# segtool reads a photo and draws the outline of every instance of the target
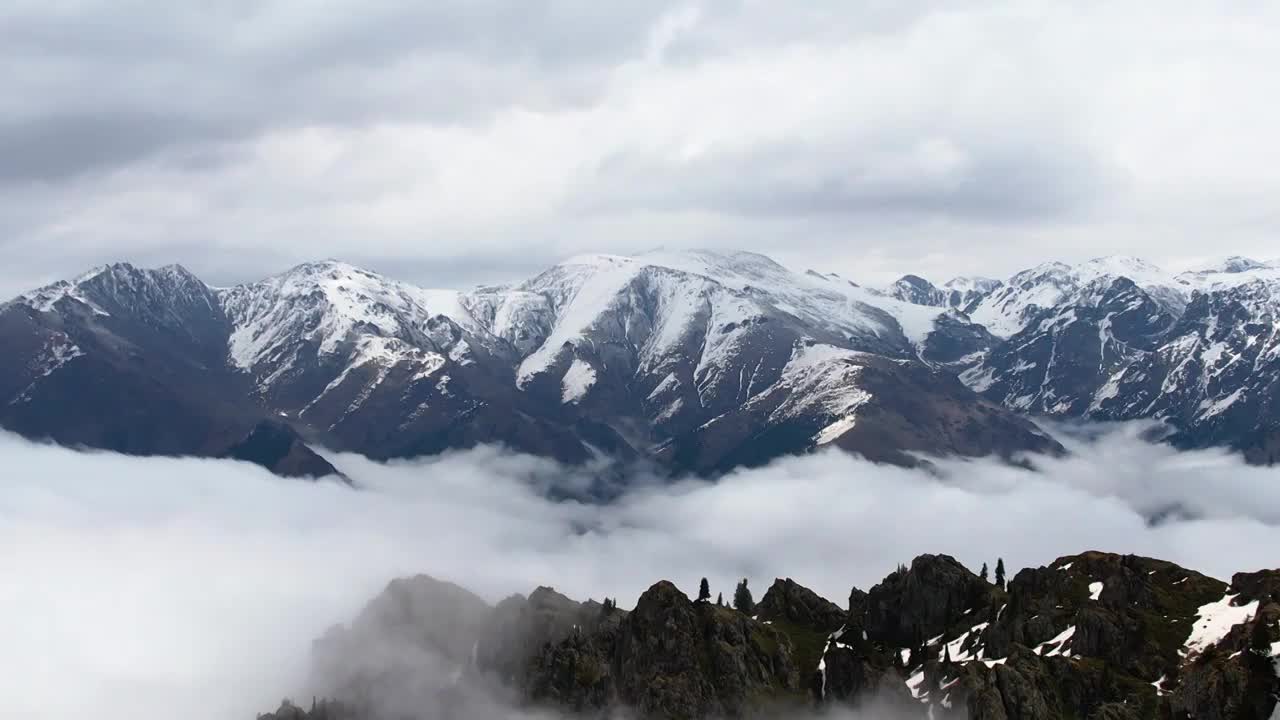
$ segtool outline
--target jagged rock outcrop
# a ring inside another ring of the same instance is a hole
[[[776,579],[756,606],[754,610],[757,619],[768,622],[784,622],[819,629],[824,629],[828,632],[834,631],[846,623],[848,613],[835,604],[789,578],[785,579]]]
[[[259,465],[280,476],[313,478],[330,477],[347,478],[324,458],[310,449],[295,429],[284,423],[263,419],[249,433],[225,452],[226,457],[249,462]]]
[[[459,586],[423,575],[392,581],[384,591],[370,601],[349,627],[336,626],[313,644],[313,686],[365,716],[376,717],[411,712],[416,708],[437,706],[444,701],[456,669],[470,665],[473,651],[492,610],[482,599]]]
[[[360,720],[360,716],[354,709],[332,701],[313,701],[308,710],[286,699],[275,712],[257,715],[257,720]]]
[[[858,705],[903,718],[970,718],[974,720],[1270,720],[1280,695],[1280,569],[1238,573],[1230,585],[1164,561],[1089,551],[1018,572],[1004,589],[986,582],[948,555],[924,555],[892,574],[866,594],[852,590],[847,612],[790,579],[775,581],[750,617],[733,609],[691,600],[669,582],[658,582],[643,594],[631,612],[592,602],[578,603],[546,587],[491,608],[463,589],[425,577],[394,582],[347,628],[316,642],[318,676],[331,682],[319,697],[336,697],[307,711],[288,703],[263,720],[392,720],[500,716],[519,706],[597,717],[629,712],[643,718],[725,718],[812,706]]]
[[[625,617],[625,612],[615,609],[607,613],[601,604],[592,601],[578,603],[548,587],[539,587],[526,598],[518,595],[507,598],[497,605],[484,627],[478,642],[475,660],[477,668],[494,675],[504,682],[517,685],[524,683],[529,659],[537,655],[547,645],[558,643],[574,635],[589,635],[594,633],[613,616]]]
[[[545,651],[531,669],[530,694],[534,701],[551,701],[581,711],[603,711],[617,707],[631,708],[645,716],[672,718],[739,717],[773,699],[800,692],[800,680],[788,635],[737,611],[707,602],[693,602],[672,584],[664,580],[643,593],[632,613],[607,623],[593,635],[577,635]]]
[[[991,586],[950,556],[942,555],[923,555],[913,560],[910,568],[900,568],[868,592],[865,629],[872,640],[900,648],[915,647],[923,640],[937,636],[954,627],[972,610],[989,606]]]

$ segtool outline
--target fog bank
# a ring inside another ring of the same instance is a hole
[[[7,479],[0,489],[0,692],[5,716],[29,718],[209,718],[251,718],[302,686],[310,641],[334,622],[346,621],[392,577],[423,572],[470,587],[491,601],[547,583],[576,599],[617,597],[625,608],[656,579],[669,578],[691,593],[703,575],[728,596],[737,578],[748,577],[758,599],[774,577],[792,577],[843,606],[852,585],[868,588],[899,564],[923,552],[948,553],[974,568],[1002,556],[1012,572],[1087,549],[1150,554],[1226,579],[1235,571],[1275,565],[1280,538],[1280,479],[1276,470],[1246,466],[1233,456],[1216,451],[1182,452],[1140,440],[1141,426],[1122,426],[1088,440],[1070,440],[1072,457],[1036,460],[1037,474],[986,461],[943,461],[939,474],[873,465],[836,452],[789,459],[710,482],[690,480],[664,486],[648,478],[609,506],[546,500],[545,487],[586,479],[548,462],[486,448],[418,461],[381,464],[345,454],[330,458],[361,487],[279,479],[252,465],[225,461],[133,458],[38,445],[0,434]]]

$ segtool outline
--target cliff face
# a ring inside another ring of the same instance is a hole
[[[800,689],[793,645],[786,634],[736,611],[706,602],[692,602],[670,582],[662,581],[642,594],[633,612],[608,618],[594,634],[577,634],[535,657],[530,666],[528,692],[531,701],[546,701],[578,710],[604,710],[618,705],[632,708],[646,716],[681,718],[741,716],[757,702],[776,694]]]
[[[775,581],[750,615],[712,603],[692,601],[670,582],[655,583],[628,613],[609,603],[578,603],[545,587],[490,607],[463,589],[425,577],[395,582],[347,629],[337,629],[316,644],[317,688],[327,700],[306,709],[288,704],[260,720],[367,720],[499,716],[515,707],[605,717],[621,711],[648,718],[725,718],[873,703],[899,717],[970,718],[974,720],[1051,719],[1153,719],[1268,720],[1276,710],[1280,648],[1280,569],[1236,574],[1228,584],[1161,560],[1092,552],[1058,559],[1047,567],[1022,570],[1003,587],[989,582],[946,555],[923,555],[865,593],[854,588],[844,609],[789,579]]]

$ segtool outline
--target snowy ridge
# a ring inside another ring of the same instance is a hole
[[[83,356],[84,352],[64,334],[57,334],[48,339],[39,353],[31,364],[30,370],[35,373],[35,378],[16,396],[10,401],[11,405],[30,401],[31,392],[41,380],[48,377],[74,359]]]
[[[872,398],[871,394],[859,387],[858,382],[862,369],[857,363],[862,354],[826,345],[806,345],[796,348],[774,388],[784,394],[785,400],[772,411],[769,418],[771,423],[811,414],[828,417],[830,421],[814,438],[815,445],[821,446],[834,441],[855,426],[857,410]]]
[[[827,326],[854,336],[870,336],[892,340],[896,332],[901,332],[913,345],[922,345],[942,312],[936,309],[923,308],[882,295],[831,275],[793,272],[764,256],[745,252],[722,253],[704,250],[679,253],[662,252],[643,255],[636,259],[645,263],[698,275],[742,293],[753,302],[787,314],[817,326]]]
[[[1178,281],[1176,277],[1140,259],[1122,256],[1112,256],[1095,259],[1073,266],[1058,262],[1047,263],[1015,274],[1001,287],[979,301],[970,315],[974,321],[983,325],[996,336],[1008,338],[1027,328],[1031,323],[1041,321],[1044,314],[1061,307],[1096,307],[1116,282],[1125,279],[1133,282],[1169,312],[1179,314],[1188,300],[1189,285]]]
[[[233,326],[229,344],[229,357],[234,366],[249,371],[269,362],[276,373],[293,362],[299,342],[313,343],[319,355],[332,355],[368,336],[400,339],[403,343],[440,349],[433,340],[431,320],[442,317],[466,329],[477,325],[462,303],[460,292],[419,289],[337,261],[306,264],[258,283],[222,290],[220,295]],[[351,362],[361,363],[357,355]]]
[[[96,316],[110,317],[112,308],[135,311],[145,306],[151,308],[188,304],[200,305],[212,310],[213,299],[209,288],[187,270],[179,265],[169,265],[153,269],[139,269],[125,262],[97,267],[69,281],[60,281],[20,296],[11,302],[25,304],[42,313],[55,312],[65,300],[85,306]]]
[[[1126,256],[1106,256],[1074,265],[1058,262],[1045,263],[1015,274],[1003,283],[983,279],[959,278],[945,284],[944,288],[976,293],[983,296],[971,313],[972,318],[997,336],[1009,337],[1024,329],[1043,312],[1062,306],[1093,306],[1113,283],[1121,279],[1132,281],[1171,314],[1179,315],[1195,294],[1234,288],[1252,282],[1280,283],[1280,262],[1265,263],[1237,256],[1188,271],[1177,273],[1167,271],[1142,259]]]
[[[961,276],[952,279],[944,283],[942,287],[947,290],[965,293],[972,292],[987,293],[999,287],[1003,283],[999,280],[990,278],[974,276],[970,277]]]
[[[746,448],[751,427],[787,426],[776,441],[819,446],[870,435],[872,428],[858,425],[867,405],[896,418],[896,393],[934,393],[931,402],[973,409],[976,403],[945,388],[954,378],[1010,412],[1121,420],[1152,417],[1170,422],[1185,445],[1230,444],[1273,463],[1275,415],[1269,392],[1280,373],[1280,266],[1234,257],[1177,275],[1131,257],[1105,257],[1077,264],[1045,263],[1004,281],[960,276],[940,286],[908,275],[882,293],[830,273],[792,271],[764,256],[747,252],[692,250],[573,257],[522,283],[464,291],[423,289],[337,261],[307,263],[259,282],[213,290],[178,265],[145,271],[121,262],[30,292],[0,307],[19,310],[16,327],[46,326],[39,338],[66,326],[80,354],[104,350],[94,337],[190,363],[199,372],[223,373],[254,402],[325,428],[349,414],[371,415],[404,431],[441,432],[459,417],[475,417],[475,438],[518,432],[513,423],[531,439],[580,420],[653,429],[642,447],[671,446],[694,458],[698,433],[710,426],[725,448]],[[35,342],[24,340],[19,384],[49,381],[33,366],[60,368],[57,353],[45,359]],[[940,420],[919,449],[957,443]],[[448,438],[396,441],[396,452],[455,442]],[[350,423],[353,442],[361,442],[357,423]]]
[[[602,343],[620,343],[635,348],[635,370],[640,373],[659,372],[686,357],[697,357],[693,375],[700,396],[726,382],[738,382],[734,361],[757,331],[756,325],[780,317],[817,332],[830,333],[853,344],[879,348],[901,357],[915,357],[944,311],[902,302],[830,277],[792,272],[764,257],[750,253],[654,252],[639,256],[589,255],[572,258],[514,289],[521,297],[520,304],[549,310],[533,327],[550,327],[541,343],[523,358],[516,373],[521,388],[535,377],[559,366],[570,347],[595,352]],[[510,313],[495,313],[495,329],[502,335],[514,323]],[[747,391],[763,389],[758,383]]]
[[[110,314],[96,305],[82,293],[81,284],[106,270],[106,266],[102,266],[72,281],[61,281],[20,296],[16,301],[27,304],[40,312],[52,312],[58,303],[65,299],[82,304],[90,309],[94,314],[106,316]]]

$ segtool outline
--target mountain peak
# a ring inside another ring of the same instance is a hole
[[[1244,256],[1229,256],[1193,269],[1189,272],[1196,274],[1236,274],[1246,272],[1251,270],[1266,269],[1275,265],[1261,262]]]
[[[966,289],[986,286],[991,287],[1000,284],[1001,281],[983,276],[958,276],[949,280],[943,284],[943,288],[954,289]]]
[[[65,299],[90,308],[95,315],[106,316],[111,314],[110,307],[133,306],[150,301],[193,302],[209,305],[208,287],[194,275],[181,266],[174,264],[156,268],[140,268],[128,262],[115,262],[94,267],[71,280],[63,280],[23,294],[15,300],[26,304],[41,312],[51,312]]]
[[[908,274],[901,277],[897,282],[913,286],[913,287],[932,288],[933,284],[926,279],[920,276],[912,274]]]
[[[344,275],[356,274],[381,277],[376,273],[359,267],[348,262],[333,258],[325,259],[300,263],[272,277],[312,277],[336,273]]]
[[[1120,255],[1113,255],[1090,259],[1076,267],[1075,272],[1083,282],[1106,278],[1124,277],[1129,279],[1140,286],[1172,285],[1173,281],[1172,276],[1156,265],[1136,257]]]
[[[421,342],[433,319],[442,316],[465,328],[475,326],[475,321],[461,303],[459,292],[448,290],[427,290],[412,286],[340,260],[328,259],[297,265],[284,272],[258,282],[240,285],[221,292],[223,303],[237,326],[229,340],[230,359],[236,366],[247,370],[291,354],[284,350],[299,341],[315,342],[320,355],[330,356],[358,343],[361,338],[397,338],[411,345]]]

